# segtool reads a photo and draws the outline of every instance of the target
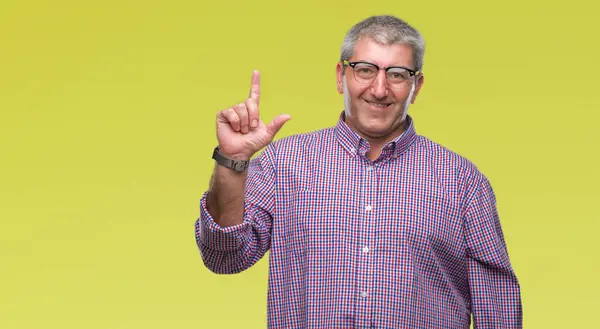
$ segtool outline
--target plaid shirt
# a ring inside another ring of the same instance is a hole
[[[196,239],[204,264],[214,273],[231,274],[240,272],[255,264],[270,249],[267,318],[268,328],[436,328],[468,329],[472,314],[475,328],[522,328],[522,309],[519,283],[512,269],[497,212],[495,196],[489,181],[470,161],[416,133],[413,120],[409,115],[407,130],[384,148],[379,158],[372,162],[365,155],[369,148],[368,142],[346,125],[343,112],[336,126],[318,131],[284,138],[271,143],[260,155],[251,161],[246,185],[244,221],[236,226],[221,228],[213,221],[206,208],[206,192],[200,200],[200,215],[195,225]]]

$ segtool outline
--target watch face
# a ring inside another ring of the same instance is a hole
[[[247,161],[235,161],[233,164],[233,169],[240,172],[245,170],[247,166]]]

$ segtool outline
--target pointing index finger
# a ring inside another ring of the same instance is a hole
[[[255,101],[257,106],[259,105],[260,97],[260,74],[258,70],[254,70],[252,76],[251,85],[250,98],[254,100]]]

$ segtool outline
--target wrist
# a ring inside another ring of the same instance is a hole
[[[230,152],[221,148],[222,147],[218,146],[216,148],[217,152],[226,157],[233,160],[240,161],[248,161],[252,156],[252,154],[241,152]]]
[[[217,146],[213,152],[212,158],[220,165],[227,168],[231,169],[237,172],[243,172],[249,167],[250,156],[242,154],[231,154],[223,153]]]

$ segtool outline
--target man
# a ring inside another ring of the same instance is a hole
[[[290,116],[282,114],[266,125],[259,117],[260,83],[258,72],[253,73],[250,97],[244,102],[217,114],[218,147],[213,154],[216,164],[209,190],[202,196],[200,216],[196,223],[196,239],[205,265],[215,273],[238,273],[252,266],[270,249],[268,304],[268,327],[274,328],[469,328],[471,315],[476,328],[522,328],[522,310],[519,284],[510,264],[490,182],[470,161],[416,133],[413,120],[407,113],[409,105],[414,102],[424,82],[422,73],[424,42],[419,32],[401,20],[391,16],[375,16],[358,23],[347,33],[337,68],[337,89],[344,95],[345,107],[335,127],[289,137],[273,142],[273,138]],[[248,164],[249,158],[264,148],[262,152]]]

